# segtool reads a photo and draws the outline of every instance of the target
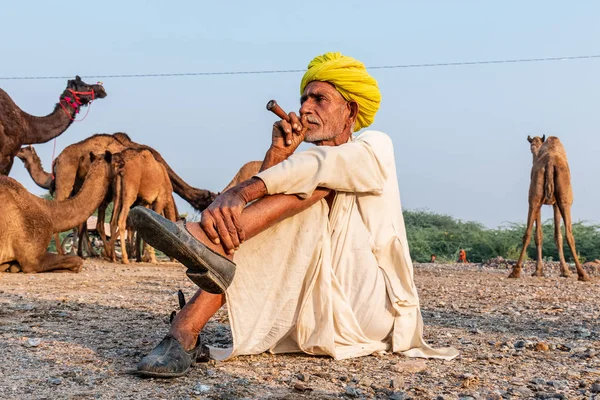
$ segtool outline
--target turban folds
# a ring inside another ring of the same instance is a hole
[[[309,64],[307,72],[303,76],[300,87],[301,94],[308,84],[313,81],[321,81],[331,83],[347,101],[356,101],[359,105],[359,111],[354,129],[356,131],[368,126],[372,123],[380,105],[381,97],[377,82],[367,71],[363,63],[351,57],[345,56],[338,52],[330,52],[314,58]]]

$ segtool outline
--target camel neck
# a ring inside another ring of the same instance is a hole
[[[28,158],[23,161],[25,166],[29,173],[33,181],[40,187],[44,189],[50,189],[51,183],[53,178],[51,173],[44,171],[42,166],[41,159],[38,157],[34,158]]]
[[[37,144],[47,142],[60,135],[71,125],[76,114],[76,109],[74,108],[63,100],[61,100],[65,105],[64,109],[60,103],[56,103],[53,112],[46,116],[40,117],[31,115],[22,111],[29,126],[23,144]]]
[[[80,191],[73,197],[67,200],[61,201],[48,201],[50,210],[50,214],[53,222],[53,228],[54,232],[62,232],[84,223],[94,212],[99,206],[104,199],[109,186],[108,167],[105,163],[99,162],[92,166],[86,178]]]

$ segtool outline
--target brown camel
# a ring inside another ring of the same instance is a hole
[[[112,163],[113,185],[113,191],[115,200],[113,214],[111,221],[111,230],[110,249],[114,248],[115,242],[127,228],[126,222],[129,210],[134,204],[150,207],[157,213],[162,214],[171,221],[177,221],[178,214],[173,197],[173,188],[167,170],[154,156],[149,150],[141,149],[126,149],[118,154],[114,154]],[[122,262],[125,264],[129,263],[127,249],[124,238],[121,238]],[[116,261],[114,252],[112,252],[113,261]]]
[[[43,169],[41,160],[33,147],[30,145],[20,149],[16,156],[18,158],[23,162],[25,167],[28,171],[33,181],[41,188],[50,190],[53,178],[51,173],[47,172]]]
[[[57,157],[53,163],[53,170],[55,178],[51,187],[50,191],[56,201],[62,201],[78,193],[88,173],[91,163],[89,155],[107,151],[115,154],[126,148],[111,135],[105,134],[97,134],[78,142],[67,146]],[[90,254],[94,255],[87,233],[86,225],[83,225],[76,228],[78,240],[77,254],[82,257],[85,244]],[[98,217],[100,221],[104,221],[105,209],[112,200],[112,187],[110,187],[103,202],[99,205]],[[103,243],[107,243],[104,225],[100,224],[98,227],[98,232],[102,239]],[[62,249],[60,245],[57,245],[57,252],[62,255]],[[58,243],[58,232],[55,236],[55,242]]]
[[[120,132],[111,135],[107,134],[97,134],[77,143],[70,145],[62,151],[53,164],[53,169],[55,177],[54,190],[50,189],[58,201],[75,194],[83,181],[89,167],[89,160],[86,154],[107,150],[113,153],[120,152],[126,148],[145,149],[151,152],[156,160],[163,164],[169,175],[175,192],[186,201],[199,211],[204,210],[215,198],[216,194],[207,190],[199,189],[190,186],[174,172],[158,152],[149,146],[143,145],[132,141],[127,134]],[[102,203],[98,211],[98,219],[104,220],[106,206],[112,201],[112,194],[109,190],[106,201]],[[83,244],[88,242],[85,230],[82,229],[79,234],[79,247],[77,252],[81,257],[83,254]],[[104,243],[107,243],[106,236],[103,226],[98,231]]]
[[[262,165],[262,161],[250,161],[243,165],[238,172],[234,177],[230,183],[223,189],[223,192],[236,185],[242,182],[251,178],[259,172]]]
[[[531,172],[531,180],[529,192],[529,207],[526,231],[523,237],[523,247],[518,260],[509,276],[511,278],[519,278],[522,270],[522,265],[531,236],[534,220],[536,225],[535,241],[537,250],[537,260],[536,269],[532,276],[543,276],[542,247],[542,234],[541,205],[553,205],[554,213],[554,236],[559,255],[562,277],[568,277],[571,273],[564,257],[563,250],[563,241],[560,227],[561,215],[564,221],[566,238],[575,262],[579,281],[590,281],[589,276],[582,267],[578,258],[572,230],[572,224],[570,208],[573,202],[573,196],[570,178],[570,173],[566,153],[563,146],[558,138],[551,136],[546,139],[544,134],[543,138],[527,136],[533,157],[533,164]]]
[[[113,136],[120,142],[128,148],[143,149],[150,151],[156,160],[160,162],[166,169],[173,186],[173,191],[192,206],[195,210],[202,211],[216,198],[217,194],[206,190],[193,187],[188,184],[172,170],[168,163],[163,158],[160,153],[151,147],[131,141],[128,135],[121,133],[115,133]]]
[[[0,89],[0,175],[9,175],[15,157],[22,145],[27,144],[45,143],[63,133],[71,124],[82,106],[87,106],[92,100],[105,97],[106,93],[101,84],[88,85],[78,76],[73,80],[69,80],[66,87],[52,113],[44,117],[33,116],[21,110],[4,90]]]
[[[82,260],[78,257],[53,254],[46,251],[48,245],[54,232],[66,230],[85,222],[104,198],[109,186],[109,177],[111,156],[108,152],[101,157],[94,158],[87,179],[76,197],[61,202],[46,200],[32,194],[12,178],[0,176],[0,242],[0,270],[4,271],[8,269],[15,270],[18,265],[23,272],[32,273],[52,271],[79,272],[82,266]]]

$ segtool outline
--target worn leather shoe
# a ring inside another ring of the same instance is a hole
[[[175,223],[163,217],[157,213],[144,207],[137,206],[129,211],[129,218],[133,226],[147,243],[163,252],[167,255],[176,259],[188,268],[186,275],[202,289],[215,294],[223,294],[234,278],[236,267],[235,263],[210,249],[189,233],[185,226],[185,221],[179,221]]]
[[[187,352],[178,341],[172,335],[167,335],[153,350],[138,363],[136,374],[143,377],[162,378],[173,378],[185,375],[195,363],[201,348],[199,339],[195,348]]]

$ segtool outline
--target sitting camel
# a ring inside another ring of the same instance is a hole
[[[545,135],[541,137],[527,137],[533,157],[533,165],[531,171],[531,179],[528,198],[529,206],[526,231],[523,237],[523,247],[518,260],[508,278],[519,278],[522,270],[522,265],[531,236],[534,220],[536,225],[535,241],[537,249],[537,260],[536,269],[532,276],[543,276],[542,247],[542,235],[541,206],[545,204],[554,206],[554,236],[560,260],[561,276],[568,277],[571,273],[564,257],[563,248],[563,241],[560,227],[561,215],[564,220],[566,239],[573,256],[580,281],[590,281],[589,276],[582,267],[578,258],[572,228],[571,213],[570,209],[573,202],[573,196],[570,178],[570,171],[565,150],[559,139],[550,135],[546,140]]]
[[[78,257],[53,254],[46,251],[54,232],[64,231],[82,223],[93,213],[105,196],[109,186],[111,154],[107,152],[103,157],[92,156],[93,161],[86,180],[78,194],[71,199],[58,202],[43,199],[30,193],[20,184],[12,178],[0,176],[0,243],[0,270],[18,270],[17,264],[24,273],[35,273],[52,271],[67,272],[80,272],[83,261]]]
[[[16,156],[18,158],[23,162],[25,167],[36,185],[44,189],[50,190],[52,184],[53,178],[52,174],[44,171],[41,160],[33,147],[30,145],[20,149]]]
[[[113,213],[111,221],[111,230],[110,249],[114,249],[116,240],[121,236],[122,263],[129,263],[127,248],[123,237],[127,227],[126,223],[129,210],[134,204],[147,206],[159,214],[164,214],[170,221],[177,221],[178,214],[173,197],[173,188],[166,168],[156,160],[150,150],[126,149],[113,156],[112,166],[113,184],[113,191],[115,199]],[[113,261],[117,261],[113,250],[112,255]]]
[[[33,116],[20,109],[5,91],[0,88],[0,175],[8,175],[12,167],[14,158],[23,144],[45,143],[62,134],[72,123],[82,106],[87,106],[95,99],[106,97],[106,92],[101,84],[85,84],[78,75],[74,80],[68,80],[67,86],[60,96],[59,101],[55,106],[52,113],[44,117]]]

